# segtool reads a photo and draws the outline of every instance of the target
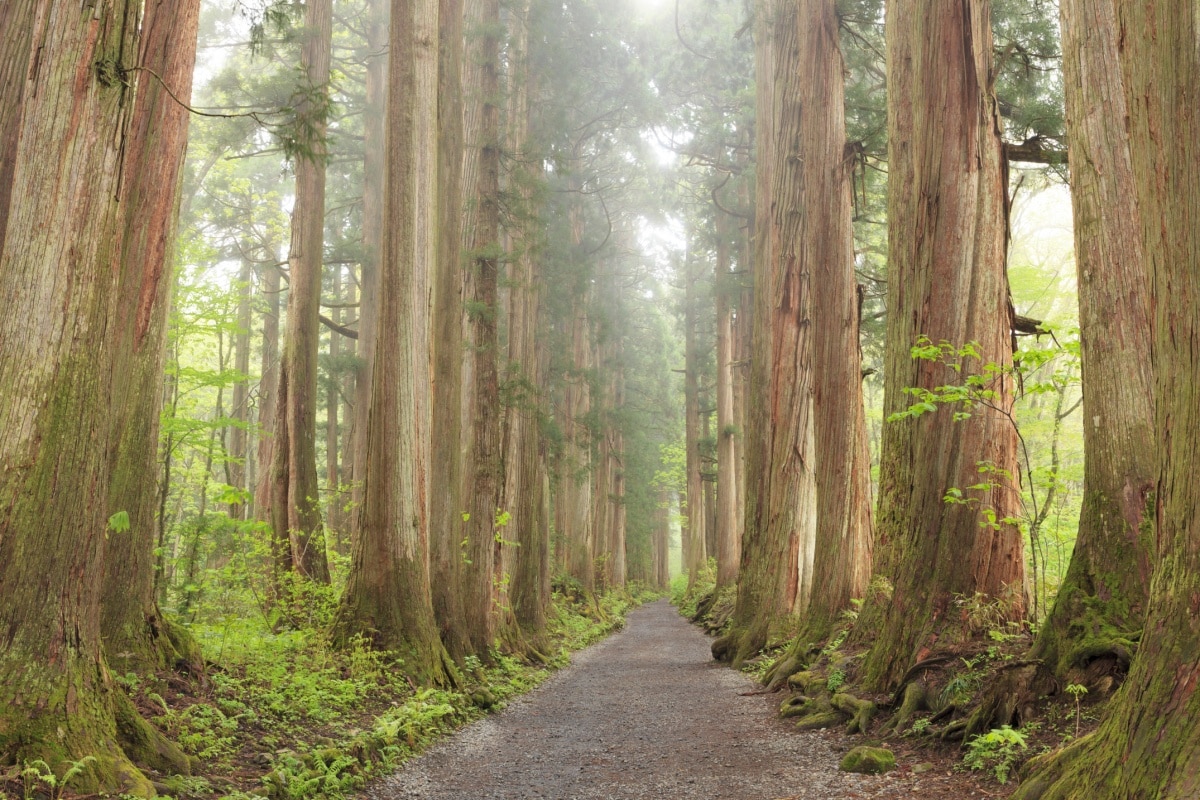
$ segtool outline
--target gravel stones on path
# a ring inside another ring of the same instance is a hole
[[[725,800],[934,797],[945,800],[971,796],[956,777],[957,791],[938,784],[952,776],[914,775],[904,767],[883,777],[839,773],[838,760],[849,747],[838,735],[823,731],[803,733],[777,718],[778,696],[746,695],[757,688],[747,677],[711,660],[709,639],[663,600],[630,612],[625,630],[575,655],[571,665],[499,713],[467,727],[404,766],[399,772],[370,786],[365,795],[373,800],[656,800],[667,798],[718,798]]]

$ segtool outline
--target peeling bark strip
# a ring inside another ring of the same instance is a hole
[[[943,386],[953,373],[942,363],[914,360],[909,350],[921,335],[954,345],[977,342],[983,362],[1011,367],[1009,296],[1005,267],[1007,228],[1006,168],[1001,151],[998,110],[987,78],[991,70],[990,3],[955,0],[897,0],[888,6],[889,244],[888,315],[884,417],[908,409],[907,388]],[[864,664],[865,682],[877,689],[890,691],[922,653],[970,634],[952,607],[956,595],[1001,602],[1014,620],[1024,615],[1025,595],[1021,533],[1013,525],[980,526],[982,509],[993,509],[998,520],[1017,515],[1016,474],[1016,433],[1011,421],[999,412],[977,407],[966,422],[952,421],[953,408],[943,407],[936,412],[885,424],[882,444],[879,515],[876,521],[880,555],[878,571],[895,588],[869,597],[855,637],[874,644]],[[1007,410],[1013,401],[1012,379],[1003,376],[996,381],[997,405]],[[950,488],[961,488],[974,502],[951,505],[942,500]],[[991,481],[991,490],[969,492],[966,487]],[[981,463],[1003,472],[980,475]],[[964,370],[980,370],[983,364],[970,364]]]

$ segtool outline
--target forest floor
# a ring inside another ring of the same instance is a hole
[[[664,798],[719,798],[723,800],[806,800],[870,798],[1001,798],[1012,792],[975,773],[963,772],[957,751],[916,746],[896,748],[897,769],[882,776],[853,775],[837,770],[842,754],[867,740],[831,731],[800,732],[778,717],[779,695],[763,695],[749,677],[712,661],[709,639],[663,599],[630,612],[625,630],[574,656],[572,665],[500,713],[465,728],[365,791],[370,800],[527,800],[644,800]]]

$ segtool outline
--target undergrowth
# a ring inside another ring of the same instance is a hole
[[[211,659],[207,685],[199,691],[188,690],[178,681],[144,681],[131,674],[117,677],[146,718],[162,730],[191,757],[194,775],[149,775],[161,795],[179,800],[266,797],[296,800],[345,797],[422,750],[447,733],[504,706],[508,700],[534,688],[558,668],[568,665],[570,653],[592,644],[623,625],[625,612],[657,595],[634,585],[625,592],[584,599],[555,591],[547,623],[547,664],[533,664],[494,650],[487,665],[472,656],[463,667],[464,683],[453,691],[412,686],[396,656],[373,651],[363,641],[342,652],[330,647],[320,625],[272,633],[260,617],[232,617],[190,627]],[[57,776],[42,763],[25,764],[10,775],[0,772],[0,792],[24,800],[71,797],[70,774]],[[325,616],[319,607],[305,616],[318,622]]]

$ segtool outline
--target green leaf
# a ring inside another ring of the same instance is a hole
[[[126,532],[131,528],[131,523],[129,515],[127,511],[119,511],[108,518],[108,529],[114,532],[121,533]]]

